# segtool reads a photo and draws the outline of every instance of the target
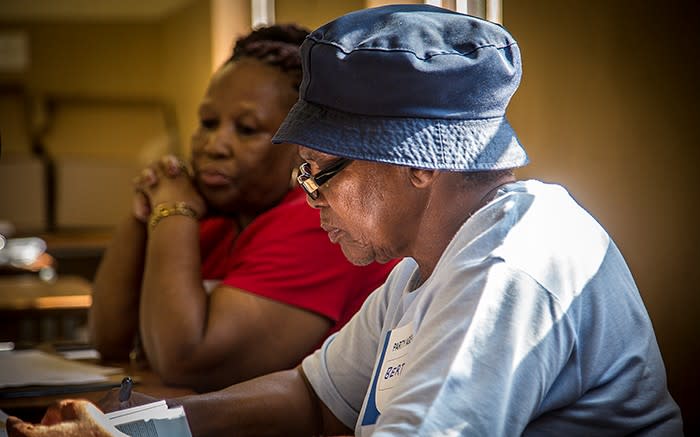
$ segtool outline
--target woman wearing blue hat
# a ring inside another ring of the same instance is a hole
[[[371,295],[354,319],[295,369],[271,374],[212,394],[168,400],[185,407],[194,435],[321,435],[351,433],[361,436],[463,435],[468,436],[563,435],[682,435],[681,413],[667,390],[663,363],[649,318],[624,259],[606,231],[559,186],[515,179],[513,169],[527,164],[527,156],[505,117],[505,109],[521,78],[520,54],[516,42],[500,25],[426,5],[396,5],[350,13],[314,31],[302,45],[303,79],[299,99],[272,141],[298,144],[302,163],[298,180],[307,193],[309,205],[320,210],[322,226],[354,264],[403,256],[385,283]]]

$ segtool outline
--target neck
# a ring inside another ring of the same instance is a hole
[[[436,187],[436,189],[426,205],[425,211],[412,256],[418,264],[421,278],[417,286],[421,285],[432,273],[438,261],[456,233],[469,218],[492,200],[501,186],[515,181],[514,175],[505,175],[498,179],[474,188],[464,189],[459,179],[462,175],[445,173],[444,181]]]

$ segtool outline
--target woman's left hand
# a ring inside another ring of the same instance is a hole
[[[158,401],[160,399],[135,391],[131,393],[127,401],[120,401],[120,388],[114,388],[109,391],[97,402],[97,406],[104,412],[110,412]]]

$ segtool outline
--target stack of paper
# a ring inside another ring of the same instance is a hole
[[[155,402],[105,414],[112,425],[113,425],[120,431],[130,436],[143,437],[191,437],[191,434],[184,410],[182,407],[169,408],[164,400]]]

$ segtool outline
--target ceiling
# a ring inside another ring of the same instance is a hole
[[[160,18],[195,0],[0,0],[0,20],[8,21],[19,20],[55,20],[59,21],[68,20],[151,20]]]

